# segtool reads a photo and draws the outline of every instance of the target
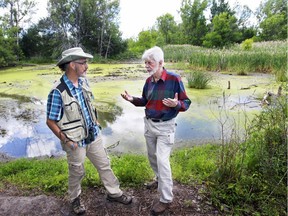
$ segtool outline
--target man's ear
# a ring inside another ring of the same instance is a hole
[[[159,66],[163,67],[163,60],[160,60],[159,62]]]
[[[69,66],[74,69],[75,69],[76,65],[72,60],[70,63],[69,61]]]

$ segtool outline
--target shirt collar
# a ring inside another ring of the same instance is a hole
[[[74,89],[75,88],[76,88],[73,84],[68,78],[66,74],[64,74],[63,77],[64,82],[65,82],[69,89],[70,90]],[[79,87],[82,87],[83,81],[82,79],[78,78],[78,81]]]
[[[163,66],[163,70],[161,76],[159,80],[162,80],[164,83],[167,77],[167,72],[165,68]],[[154,77],[153,79],[153,74],[152,76],[152,80],[151,78],[152,82],[155,82]]]

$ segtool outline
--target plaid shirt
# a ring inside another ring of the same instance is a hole
[[[146,107],[145,111],[146,117],[155,119],[168,120],[173,118],[177,116],[180,111],[186,111],[189,107],[191,103],[190,99],[187,97],[183,83],[180,76],[172,72],[169,72],[164,68],[163,72],[160,79],[156,82],[154,81],[153,76],[147,77],[142,93],[142,97],[133,97],[132,103],[136,106],[144,106]],[[176,93],[178,93],[178,105],[173,108],[165,106],[161,101],[165,98],[174,98]]]
[[[94,132],[95,136],[96,137],[99,131],[99,129],[97,125],[93,123],[84,99],[82,88],[83,82],[88,80],[84,79],[78,79],[78,88],[75,87],[71,81],[67,78],[66,74],[63,74],[63,79],[73,96],[79,103],[84,113],[85,119],[87,123],[88,128],[94,128]],[[59,91],[54,89],[55,90],[52,90],[48,96],[47,105],[47,118],[51,120],[58,121],[62,118],[63,114],[63,104],[61,95]],[[85,146],[85,143],[83,139],[81,142],[78,142],[78,146]]]

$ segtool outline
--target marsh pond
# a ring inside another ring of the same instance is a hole
[[[0,152],[13,157],[31,157],[59,155],[63,154],[59,141],[46,125],[46,104],[47,96],[53,85],[63,75],[58,68],[52,65],[37,65],[0,70]],[[220,143],[221,125],[224,121],[222,116],[231,116],[234,123],[243,124],[245,118],[249,117],[249,122],[261,109],[261,100],[266,91],[275,92],[278,87],[272,75],[266,74],[249,74],[245,76],[215,72],[211,72],[213,80],[206,89],[201,90],[189,88],[186,76],[186,71],[179,70],[172,64],[166,64],[167,71],[173,71],[181,75],[188,95],[192,102],[188,111],[179,114],[176,120],[177,125],[174,148],[188,147],[208,143]],[[90,64],[87,76],[95,98],[95,106],[98,111],[99,118],[102,128],[103,142],[109,151],[117,153],[147,153],[143,134],[144,126],[143,120],[144,114],[144,108],[135,106],[123,100],[120,94],[126,90],[132,95],[140,96],[147,75],[142,64],[135,63],[131,64]],[[227,130],[231,129],[231,124],[226,122]],[[228,80],[231,87],[227,89]]]

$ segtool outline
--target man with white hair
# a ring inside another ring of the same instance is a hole
[[[144,134],[146,141],[149,162],[155,174],[155,180],[145,186],[149,189],[157,188],[160,193],[160,200],[152,207],[151,211],[153,215],[160,215],[168,209],[173,199],[173,192],[172,194],[173,185],[171,169],[169,160],[172,147],[174,143],[175,128],[176,126],[175,119],[179,112],[186,111],[192,103],[186,94],[184,86],[180,76],[175,73],[167,71],[164,67],[164,54],[161,48],[156,46],[145,51],[142,58],[145,62],[145,67],[150,76],[146,80],[142,93],[142,97],[134,97],[129,95],[127,91],[121,95],[124,99],[130,102],[136,106],[145,106],[145,111],[144,124],[145,122]]]
[[[93,56],[84,52],[79,46],[63,51],[62,56],[57,65],[64,73],[59,82],[55,84],[48,96],[47,105],[47,124],[54,134],[60,139],[63,150],[66,151],[69,171],[68,184],[68,195],[71,202],[74,213],[78,215],[86,213],[85,207],[80,198],[81,190],[81,182],[85,174],[84,165],[86,155],[98,172],[101,180],[107,192],[107,199],[124,204],[130,204],[132,200],[131,196],[125,195],[120,189],[118,180],[111,169],[110,162],[102,142],[100,130],[100,126],[98,123],[96,110],[92,104],[93,96],[85,76],[86,76],[88,65],[87,59],[92,59]]]

